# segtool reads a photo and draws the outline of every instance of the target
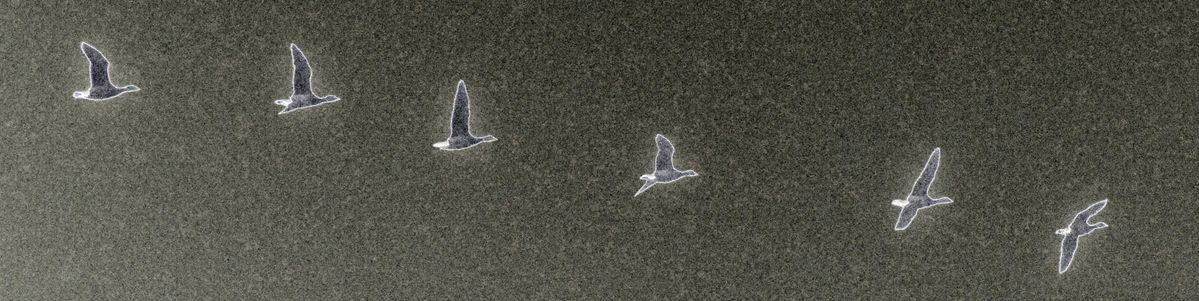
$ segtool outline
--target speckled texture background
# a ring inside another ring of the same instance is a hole
[[[1196,143],[1199,88],[1199,4],[1138,4],[1015,2],[985,6],[945,4],[711,3],[700,5],[566,2],[284,3],[119,1],[77,3],[7,0],[0,11],[0,218],[0,295],[5,299],[652,299],[969,298],[974,297],[1199,299]],[[951,196],[956,203],[924,210],[907,232],[892,231],[897,209],[888,203],[905,195],[932,147],[945,149],[934,196]],[[314,65],[316,92],[340,96],[337,103],[278,117],[272,101],[290,95],[288,44],[299,43]],[[461,78],[471,87],[475,133],[496,135],[500,140],[461,152],[441,152],[430,145],[446,137],[454,83]],[[144,90],[102,103],[74,100],[70,92],[86,88],[87,65],[77,46],[85,40],[110,57],[115,84],[136,84]],[[1112,226],[1085,237],[1071,271],[1057,275],[1058,229],[1087,205],[1105,197],[1112,202],[1096,219]],[[655,132],[675,141],[677,166],[702,174],[631,197],[652,165]]]

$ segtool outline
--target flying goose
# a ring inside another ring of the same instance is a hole
[[[698,176],[698,173],[692,170],[679,171],[673,164],[674,146],[666,137],[661,134],[656,134],[655,138],[657,146],[657,152],[655,162],[655,168],[653,173],[640,176],[640,179],[645,181],[642,187],[635,193],[634,198],[658,183],[670,183],[686,177]]]
[[[433,146],[440,149],[450,151],[467,149],[482,143],[496,141],[498,139],[490,135],[479,137],[474,136],[470,131],[470,115],[469,98],[466,86],[464,81],[460,80],[457,85],[451,117],[451,122],[450,126],[451,132],[446,141],[435,143]]]
[[[141,90],[137,86],[129,85],[119,88],[113,85],[110,79],[109,72],[110,64],[106,57],[97,49],[85,42],[81,42],[80,46],[83,53],[90,63],[90,83],[89,88],[85,91],[76,91],[72,94],[74,98],[96,101],[101,101],[113,98],[125,93],[132,92]]]
[[[316,96],[311,86],[311,79],[312,75],[311,68],[307,59],[298,46],[293,43],[290,45],[293,61],[293,93],[289,99],[275,100],[275,104],[285,107],[278,114],[285,114],[297,110],[315,107],[321,105],[338,101],[339,97],[332,95],[321,97]]]
[[[1104,228],[1108,226],[1105,222],[1101,222],[1094,224],[1089,224],[1089,218],[1097,214],[1106,207],[1108,200],[1104,199],[1091,205],[1084,210],[1078,213],[1066,228],[1056,230],[1055,233],[1063,236],[1060,253],[1058,270],[1059,274],[1067,271],[1071,264],[1076,251],[1079,238],[1089,234],[1098,229]]]
[[[905,230],[913,221],[919,210],[933,206],[953,203],[952,199],[946,197],[934,199],[928,195],[929,188],[934,180],[939,167],[941,148],[935,148],[926,163],[922,172],[915,182],[911,191],[905,200],[893,200],[892,204],[901,208],[894,230],[898,231]]]

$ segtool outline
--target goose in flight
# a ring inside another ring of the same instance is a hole
[[[321,97],[316,96],[311,86],[311,79],[312,75],[311,68],[307,59],[298,46],[293,43],[290,47],[293,60],[293,93],[289,99],[275,100],[275,104],[285,107],[277,114],[285,114],[296,110],[315,107],[320,105],[338,101],[339,97],[332,95]]]
[[[906,199],[902,200],[893,200],[892,204],[901,208],[894,230],[898,231],[905,230],[912,222],[917,215],[919,210],[933,206],[952,203],[952,199],[946,197],[934,199],[928,195],[929,188],[934,180],[939,167],[940,155],[940,148],[935,148],[926,163],[923,170]]]
[[[1066,228],[1056,230],[1055,233],[1063,236],[1060,253],[1058,270],[1059,274],[1067,271],[1071,264],[1076,251],[1079,238],[1089,234],[1098,229],[1104,228],[1108,226],[1106,223],[1102,222],[1091,224],[1089,218],[1099,213],[1106,205],[1109,200],[1105,199],[1091,205],[1084,210],[1078,213]]]
[[[651,187],[658,183],[670,183],[686,177],[698,176],[698,173],[692,170],[681,171],[674,167],[673,160],[674,148],[672,143],[663,135],[657,134],[655,138],[657,146],[657,151],[655,163],[655,169],[653,173],[640,176],[640,179],[645,181],[642,187],[635,193],[634,198]]]
[[[466,86],[464,81],[460,80],[457,85],[451,117],[451,133],[447,140],[433,144],[433,146],[440,149],[449,151],[467,149],[485,142],[490,142],[498,140],[498,139],[490,135],[479,137],[474,136],[470,131],[470,115],[469,98]]]
[[[83,53],[90,63],[90,84],[88,90],[84,91],[76,91],[72,94],[74,98],[96,101],[100,101],[113,98],[125,93],[132,92],[141,90],[137,86],[129,85],[122,87],[117,87],[112,84],[109,75],[109,62],[105,56],[97,49],[85,42],[81,42],[80,46]]]

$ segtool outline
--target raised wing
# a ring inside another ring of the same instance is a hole
[[[82,51],[90,63],[90,71],[91,87],[99,87],[112,86],[109,77],[109,63],[105,56],[98,50],[84,41],[81,45]]]
[[[675,170],[673,163],[674,148],[671,142],[664,136],[658,133],[655,138],[657,146],[657,151],[655,169],[657,171]]]
[[[1104,209],[1108,201],[1109,200],[1105,199],[1091,205],[1087,208],[1081,212],[1076,215],[1074,223],[1086,224],[1089,218],[1097,214]]]
[[[935,148],[926,163],[922,172],[915,183],[909,196],[920,196],[927,197],[929,188],[934,180],[939,167],[940,157],[940,148]]]
[[[293,95],[312,95],[313,93],[311,86],[311,71],[309,63],[306,57],[297,45],[293,44],[290,46],[293,59]]]
[[[1077,246],[1079,235],[1069,234],[1062,239],[1061,250],[1058,269],[1059,273],[1063,273],[1068,270],[1072,262]]]
[[[451,137],[466,137],[471,136],[469,126],[470,113],[468,92],[464,81],[460,80],[458,83],[455,95],[451,120]]]

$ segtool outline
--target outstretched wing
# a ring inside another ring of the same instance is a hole
[[[939,166],[940,158],[940,148],[935,148],[926,163],[922,172],[915,183],[910,194],[912,196],[928,196],[928,191],[934,179]]]
[[[657,146],[657,150],[655,170],[658,171],[674,170],[673,160],[674,148],[671,142],[664,136],[658,133],[655,138]]]
[[[1070,234],[1064,237],[1061,246],[1061,250],[1058,269],[1059,273],[1064,273],[1070,266],[1076,250],[1079,236]]]
[[[470,112],[468,92],[464,81],[460,80],[458,83],[455,95],[451,120],[451,137],[463,137],[470,136],[469,124]]]
[[[291,43],[291,51],[293,59],[293,95],[300,95],[313,94],[311,87],[311,71],[309,63],[306,57],[297,45]]]
[[[84,41],[81,45],[82,51],[90,63],[90,72],[91,86],[98,87],[110,86],[112,85],[109,78],[109,63],[105,56],[98,50]]]

